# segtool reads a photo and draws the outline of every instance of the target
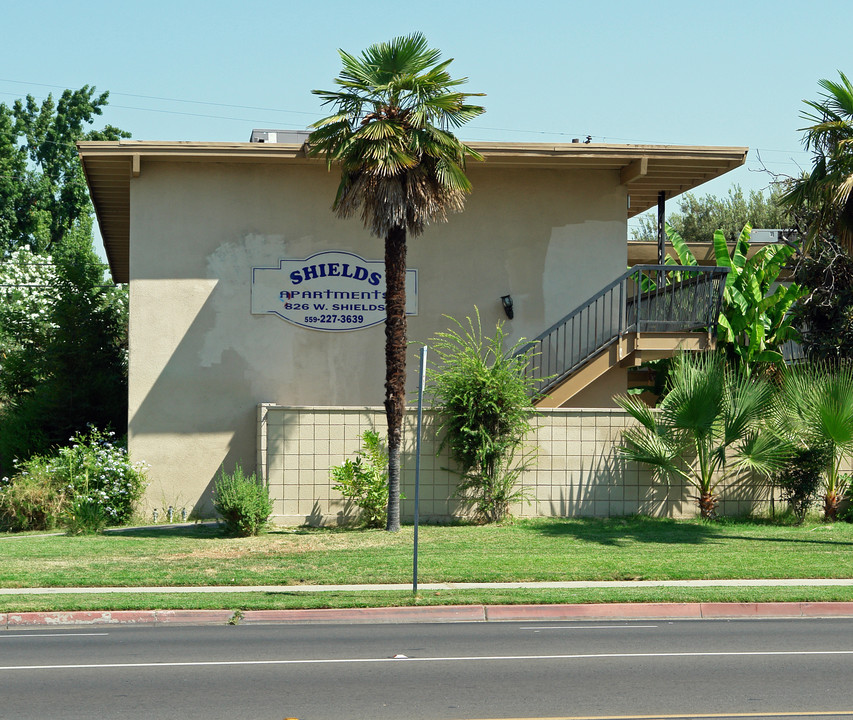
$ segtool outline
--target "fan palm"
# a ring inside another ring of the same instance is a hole
[[[349,217],[359,212],[365,227],[385,241],[386,311],[386,364],[385,405],[388,428],[389,490],[387,529],[394,531],[400,528],[399,507],[400,454],[405,395],[407,328],[405,309],[405,286],[407,235],[418,236],[430,221],[444,221],[448,213],[461,211],[471,185],[464,172],[466,156],[482,160],[480,155],[459,140],[451,132],[485,111],[481,106],[468,104],[467,99],[475,94],[458,92],[456,88],[468,79],[452,79],[447,69],[451,60],[440,62],[440,51],[430,48],[422,34],[413,34],[369,47],[358,57],[339,50],[343,68],[335,82],[341,89],[337,91],[315,90],[325,105],[332,105],[336,112],[312,125],[314,129],[308,140],[311,155],[324,154],[330,167],[335,162],[341,166],[341,178],[333,208],[339,217]]]
[[[781,428],[791,437],[797,437],[804,448],[822,448],[826,450],[827,463],[824,473],[824,518],[834,520],[849,478],[839,471],[843,459],[853,456],[853,368],[848,364],[835,367],[819,363],[798,365],[787,370],[783,379],[783,390],[778,407]]]
[[[773,389],[765,380],[732,370],[720,354],[708,353],[696,355],[684,354],[674,357],[670,371],[669,390],[657,409],[652,409],[634,395],[614,398],[639,424],[623,431],[623,445],[617,449],[621,457],[651,466],[657,479],[664,482],[678,476],[695,489],[701,516],[707,519],[714,518],[717,503],[716,488],[742,470],[751,470],[766,477],[781,466],[787,453],[784,444],[778,442],[767,432],[759,432],[772,405]]]
[[[809,210],[814,219],[809,230],[809,239],[813,240],[821,232],[836,233],[839,240],[849,248],[853,247],[853,85],[844,73],[839,72],[840,82],[821,79],[818,84],[826,91],[818,101],[805,101],[809,109],[801,116],[811,124],[804,128],[804,147],[813,151],[813,164],[811,172],[793,182],[791,189],[782,196],[783,203]]]

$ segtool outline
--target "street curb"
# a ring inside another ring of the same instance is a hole
[[[97,611],[9,613],[5,615],[0,615],[0,628],[11,629],[23,627],[113,625],[160,625],[164,624],[207,625],[213,624],[222,625],[233,621],[235,614],[233,610],[152,610],[150,611]]]
[[[334,609],[259,610],[253,611],[207,610],[95,611],[67,612],[36,612],[0,614],[0,629],[12,630],[29,627],[47,627],[130,625],[154,626],[165,625],[286,624],[360,623],[365,624],[536,621],[633,620],[653,620],[780,619],[853,617],[853,602],[780,602],[776,603],[635,603],[540,605],[479,605]]]

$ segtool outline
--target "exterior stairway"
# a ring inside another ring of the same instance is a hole
[[[545,408],[561,407],[573,396],[613,367],[637,365],[644,361],[670,356],[679,350],[697,350],[713,347],[728,267],[640,265],[634,267],[522,348],[519,352],[531,352],[528,373],[535,379],[536,405]]]

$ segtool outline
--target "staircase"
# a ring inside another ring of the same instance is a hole
[[[570,398],[613,367],[637,365],[644,361],[670,356],[679,350],[696,350],[713,347],[728,267],[639,265],[631,269],[521,349],[532,354],[527,374],[535,380],[536,405],[545,408],[560,407]]]

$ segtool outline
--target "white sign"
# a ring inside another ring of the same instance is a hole
[[[281,259],[277,268],[252,268],[251,313],[256,314],[273,314],[299,326],[325,331],[346,331],[360,329],[384,322],[386,316],[385,299],[385,277],[384,260],[366,260],[355,254],[341,251],[325,251],[303,259]],[[418,280],[417,270],[408,269],[406,273],[406,315],[417,315]]]

